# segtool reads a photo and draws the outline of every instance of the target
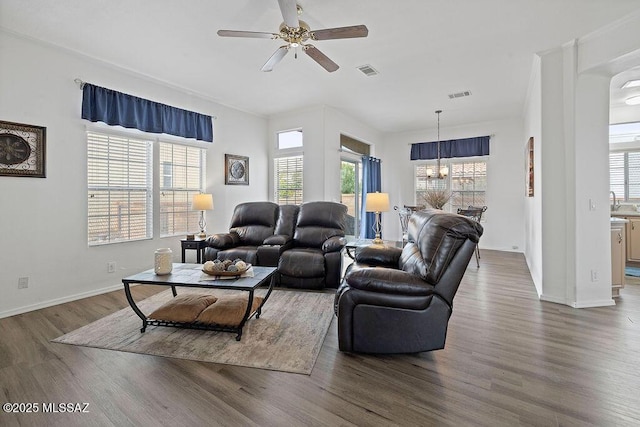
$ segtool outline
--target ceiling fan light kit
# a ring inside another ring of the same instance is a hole
[[[310,40],[316,41],[336,39],[367,37],[369,31],[365,25],[331,28],[312,31],[307,23],[297,17],[302,14],[302,8],[292,0],[278,0],[279,5],[284,21],[279,27],[279,33],[229,30],[220,30],[216,33],[222,37],[261,38],[280,39],[288,43],[279,48],[267,61],[262,67],[261,71],[270,72],[284,58],[290,49],[301,47],[304,52],[327,71],[332,73],[340,67],[312,44],[306,43]]]

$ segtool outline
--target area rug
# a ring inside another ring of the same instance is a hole
[[[252,318],[245,324],[241,341],[236,341],[234,333],[185,329],[157,326],[148,326],[146,332],[140,333],[141,319],[128,307],[53,340],[52,342],[159,356],[225,364],[305,374],[310,375],[333,317],[332,303],[335,293],[311,292],[278,289],[273,291],[263,308],[259,319]],[[149,313],[173,297],[168,289],[137,303],[143,313]],[[189,292],[204,293],[208,290],[178,288],[179,295]],[[219,295],[222,291],[218,290],[212,293]]]
[[[625,275],[629,276],[640,277],[640,268],[634,267],[625,267]]]

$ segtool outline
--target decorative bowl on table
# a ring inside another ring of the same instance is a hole
[[[251,268],[251,264],[246,263],[239,259],[233,261],[229,260],[221,261],[220,260],[208,261],[203,265],[202,271],[207,274],[213,276],[239,276],[241,275]]]

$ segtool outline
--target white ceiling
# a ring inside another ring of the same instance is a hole
[[[381,131],[403,131],[432,127],[436,119],[434,109],[444,109],[441,120],[445,126],[521,116],[534,53],[557,47],[570,40],[587,34],[640,8],[639,0],[299,0],[305,12],[302,17],[313,29],[365,24],[369,30],[368,38],[318,41],[313,44],[341,66],[338,71],[330,74],[301,52],[296,60],[291,52],[271,73],[262,73],[259,68],[283,42],[265,39],[223,38],[216,35],[218,29],[276,32],[282,20],[277,0],[55,0],[0,0],[0,28],[58,45],[200,94],[219,103],[264,116],[314,105],[330,105]],[[367,77],[355,68],[368,63],[379,71],[379,75]],[[470,90],[473,96],[450,100],[447,94]],[[81,76],[94,84],[101,84],[88,76]]]

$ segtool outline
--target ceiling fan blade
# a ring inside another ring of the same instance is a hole
[[[275,66],[281,61],[288,52],[289,48],[287,44],[286,46],[282,46],[277,50],[274,53],[263,66],[260,71],[268,72],[272,71]]]
[[[285,25],[291,28],[295,28],[299,27],[298,12],[297,7],[296,0],[278,0],[279,5],[284,21]]]
[[[258,32],[247,31],[225,30],[218,30],[217,34],[222,37],[234,37],[257,38],[262,38],[275,39],[279,37],[279,35],[274,33]]]
[[[304,45],[304,52],[329,72],[333,72],[337,70],[339,66],[320,51],[312,45]]]
[[[314,40],[318,40],[341,39],[348,38],[367,37],[368,33],[368,28],[364,25],[355,25],[357,26],[342,27],[326,29],[311,31],[309,36]]]

